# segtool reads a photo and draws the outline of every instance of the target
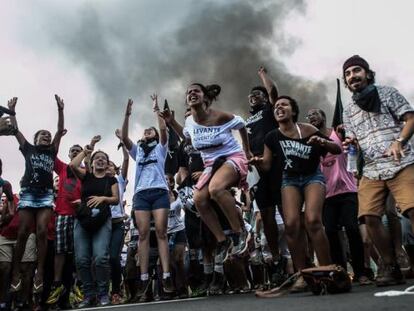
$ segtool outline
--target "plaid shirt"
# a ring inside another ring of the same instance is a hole
[[[380,113],[367,112],[363,110],[353,102],[350,103],[344,108],[343,117],[345,128],[348,136],[353,136],[357,138],[362,152],[365,164],[363,170],[363,176],[376,180],[385,180],[393,178],[400,171],[405,167],[414,163],[414,154],[412,145],[408,143],[404,146],[405,156],[399,165],[392,157],[384,157],[385,152],[400,134],[404,124],[402,120],[403,115],[408,112],[414,112],[413,108],[408,102],[395,88],[384,86],[377,86],[378,91],[381,104],[381,109]]]

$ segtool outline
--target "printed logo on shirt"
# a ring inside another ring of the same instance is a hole
[[[307,160],[311,157],[310,156],[312,150],[312,146],[306,145],[294,140],[283,140],[279,141],[282,151],[285,157],[285,168],[283,169],[292,168],[292,160],[288,156],[292,156]]]

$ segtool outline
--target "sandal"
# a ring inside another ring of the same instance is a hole
[[[18,284],[15,284],[11,283],[10,286],[10,292],[12,293],[19,292],[21,290],[22,286],[22,281],[20,278],[17,283]]]

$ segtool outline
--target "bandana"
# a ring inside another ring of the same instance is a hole
[[[363,110],[367,112],[372,112],[379,113],[380,111],[381,102],[379,96],[376,86],[372,84],[370,84],[360,92],[354,93],[352,97],[353,101]]]

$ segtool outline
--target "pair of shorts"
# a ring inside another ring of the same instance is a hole
[[[52,189],[46,189],[22,188],[19,194],[19,198],[18,207],[20,209],[28,209],[49,208],[54,208],[54,193]]]
[[[253,187],[253,195],[257,205],[260,211],[273,208],[281,201],[280,189],[274,189],[274,183],[272,182],[270,174],[260,172],[260,179],[258,183]]]
[[[179,231],[171,233],[168,233],[168,237],[169,245],[186,244],[187,244],[187,237],[184,229]]]
[[[11,240],[4,237],[0,235],[0,262],[7,262],[11,263],[13,258],[13,253],[16,242],[16,240]],[[21,262],[35,262],[37,259],[36,234],[31,233],[28,238],[26,244],[24,253]]]
[[[283,173],[282,179],[282,183],[281,187],[282,189],[286,187],[290,186],[298,188],[302,191],[309,185],[312,184],[316,184],[314,183],[320,184],[325,187],[325,180],[324,176],[319,168],[315,171],[315,173],[308,175],[304,175],[290,176],[285,173]]]
[[[401,170],[394,178],[386,180],[374,180],[363,177],[361,178],[358,189],[359,211],[358,217],[369,216],[376,216],[381,217],[385,212],[386,199],[390,191],[403,215],[406,215],[407,211],[414,208],[414,198],[413,194],[414,184],[414,165],[409,165]]]
[[[170,203],[167,189],[155,188],[153,189],[149,189],[140,191],[136,193],[133,197],[133,210],[150,211],[158,209],[170,209]]]
[[[74,245],[73,239],[74,221],[74,216],[70,215],[57,215],[56,220],[56,227],[55,250],[55,254],[68,254],[73,253]]]
[[[248,172],[248,162],[246,156],[244,152],[237,152],[226,157],[225,163],[231,165],[239,175],[239,187],[245,190],[249,188],[246,180]],[[195,187],[196,189],[201,190],[204,186],[208,184],[208,183],[212,177],[212,168],[215,161],[205,161],[205,168],[197,183]]]

